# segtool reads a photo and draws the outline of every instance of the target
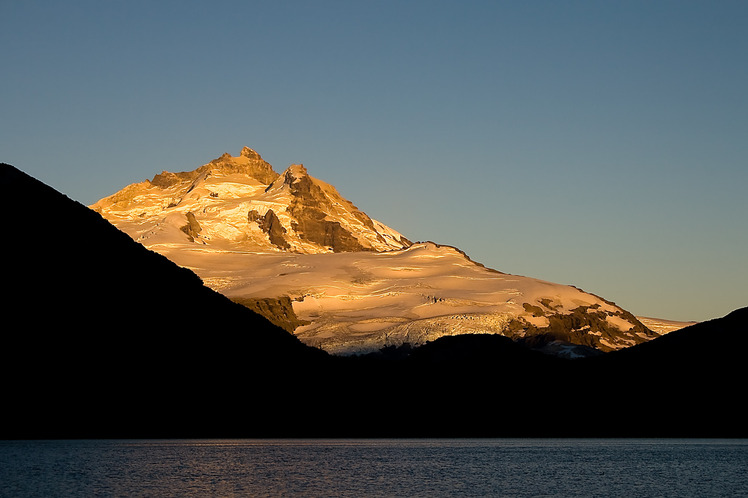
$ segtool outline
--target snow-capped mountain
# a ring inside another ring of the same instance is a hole
[[[303,165],[292,165],[279,175],[252,149],[245,147],[237,158],[227,154],[190,172],[172,173],[164,171],[151,180],[131,185],[91,206],[121,229],[148,247],[173,244],[198,243],[213,249],[271,252],[315,253],[357,251],[383,251],[408,247],[411,243],[397,232],[370,218],[341,196],[333,186],[309,176]]]
[[[430,242],[412,243],[400,233],[372,219],[339,194],[334,187],[311,176],[302,165],[291,165],[280,175],[252,149],[245,147],[237,158],[226,154],[190,172],[157,174],[152,180],[134,184],[90,206],[134,239],[198,274],[206,285],[250,307],[276,299],[273,309],[292,316],[290,329],[305,343],[339,354],[368,352],[405,343],[419,345],[445,335],[472,333],[496,333],[550,349],[577,354],[568,344],[611,352],[658,337],[630,313],[604,299],[573,287],[499,272],[475,262],[458,249]],[[283,300],[291,306],[276,305]]]

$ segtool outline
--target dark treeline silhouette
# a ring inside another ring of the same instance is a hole
[[[144,248],[91,210],[11,166],[1,164],[0,180],[6,200],[3,224],[3,275],[1,367],[3,399],[0,438],[199,437],[467,437],[748,436],[742,399],[746,379],[741,340],[748,322],[748,307],[720,319],[702,323],[624,351],[581,360],[565,360],[539,353],[499,335],[449,336],[420,347],[357,357],[335,357],[302,344],[292,335],[252,311],[205,287],[195,274]]]

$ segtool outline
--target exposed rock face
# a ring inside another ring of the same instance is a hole
[[[235,298],[231,300],[242,305],[263,316],[276,325],[291,333],[299,326],[308,325],[310,322],[298,318],[294,312],[291,299],[287,296],[282,296],[278,298]]]
[[[240,153],[240,156],[245,157],[251,160],[262,160],[261,155],[249,147],[245,146],[246,147],[243,147]]]
[[[273,211],[269,209],[263,217],[255,210],[250,210],[248,214],[248,221],[253,222],[257,222],[258,226],[267,234],[271,243],[277,247],[283,249],[287,249],[291,247],[284,237],[286,230],[282,225],[280,221]]]
[[[626,323],[625,331],[631,346],[656,338],[658,335],[648,329],[630,313],[622,309],[612,312],[604,312],[599,304],[580,306],[566,313],[560,313],[547,302],[539,306],[524,303],[524,309],[534,318],[543,318],[547,320],[547,326],[539,326],[522,317],[512,320],[507,329],[507,336],[516,339],[520,339],[536,348],[542,348],[552,343],[563,343],[584,346],[604,352],[620,349],[621,331],[620,324]]]
[[[273,170],[271,165],[262,159],[260,155],[246,146],[241,152],[240,156],[234,157],[227,153],[193,171],[174,173],[166,171],[156,175],[150,182],[151,185],[162,188],[167,188],[184,181],[193,181],[206,173],[213,171],[219,171],[224,174],[237,173],[244,174],[266,184],[271,183],[279,175]]]
[[[295,231],[303,238],[326,247],[330,247],[334,252],[346,252],[367,250],[372,249],[363,246],[356,238],[337,221],[328,220],[326,213],[333,209],[331,200],[325,195],[320,187],[312,182],[305,169],[303,169],[304,174],[297,178],[290,173],[285,180],[293,196],[289,211],[296,220],[292,225]],[[372,222],[366,215],[356,209],[352,211],[359,221],[373,232],[377,232]]]
[[[361,251],[404,248],[412,244],[401,235],[394,246],[379,232],[372,219],[343,197],[331,186],[312,178],[303,165],[291,165],[283,174],[267,187],[266,193],[273,194],[285,193],[289,199],[287,211],[291,219],[290,228],[301,239],[335,252]],[[366,234],[375,244],[359,238],[361,234]]]
[[[226,153],[216,159],[196,170],[199,174],[203,171],[217,168],[224,173],[239,173],[244,174],[256,179],[263,184],[268,184],[275,180],[278,176],[270,164],[263,160],[261,156],[256,152],[248,147],[244,147],[239,157],[233,157]]]
[[[199,235],[202,230],[201,226],[197,221],[193,212],[186,212],[186,217],[188,223],[180,228],[190,239],[190,241],[194,241]]]

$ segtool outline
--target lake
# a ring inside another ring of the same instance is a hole
[[[630,439],[419,439],[343,440],[92,440],[0,441],[0,496],[15,497],[38,496],[367,496],[679,496],[748,496],[748,440]]]

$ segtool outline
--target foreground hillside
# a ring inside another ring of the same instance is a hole
[[[22,206],[24,215],[7,219],[4,249],[2,361],[3,418],[0,422],[0,437],[139,437],[550,436],[748,436],[742,399],[746,375],[740,344],[748,322],[748,308],[621,351],[583,360],[566,360],[535,352],[502,335],[465,335],[442,338],[415,349],[390,348],[377,355],[335,357],[304,345],[289,333],[203,285],[193,273],[142,247],[90,210],[8,165],[0,165],[0,183],[11,206]]]
[[[395,230],[372,219],[339,194],[333,186],[311,176],[302,165],[291,165],[280,175],[252,149],[245,147],[237,157],[226,154],[194,170],[180,173],[161,172],[151,180],[132,184],[90,207],[140,243],[199,275],[207,286],[259,312],[296,335],[303,342],[334,354],[363,354],[402,344],[420,345],[443,336],[479,333],[500,334],[558,354],[575,355],[618,350],[658,337],[630,313],[611,302],[574,287],[495,271],[475,262],[457,248],[428,242],[414,244]]]
[[[235,401],[241,401],[242,410],[257,410],[264,397],[275,396],[275,391],[291,381],[296,370],[327,355],[300,343],[296,338],[261,317],[204,286],[195,274],[134,242],[93,211],[6,164],[0,165],[0,180],[7,203],[24,213],[6,220],[4,227],[9,237],[3,244],[3,284],[2,371],[4,417],[1,434],[40,435],[96,435],[100,429],[113,434],[180,426],[181,417],[206,410],[224,412],[227,418],[234,417]]]

